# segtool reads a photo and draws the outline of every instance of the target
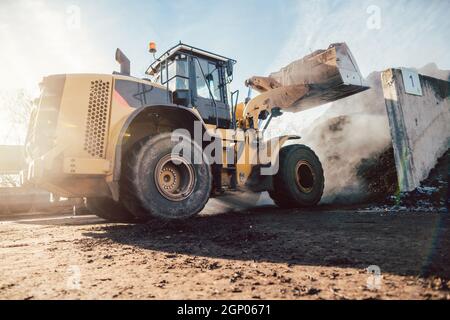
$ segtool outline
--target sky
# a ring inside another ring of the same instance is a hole
[[[307,54],[335,42],[347,42],[364,76],[373,71],[402,66],[418,68],[432,61],[443,69],[450,69],[450,18],[450,0],[283,0],[278,1],[258,0],[231,0],[227,1],[185,0],[162,1],[114,0],[0,0],[0,64],[2,72],[0,79],[0,143],[9,143],[3,139],[10,128],[10,119],[7,111],[8,97],[20,88],[35,95],[40,79],[45,75],[59,73],[110,73],[119,68],[114,60],[115,49],[119,47],[128,55],[132,64],[132,74],[141,78],[153,59],[147,50],[149,41],[156,41],[160,53],[181,41],[237,60],[233,89],[240,89],[242,99],[247,95],[244,80],[255,75],[266,75]]]

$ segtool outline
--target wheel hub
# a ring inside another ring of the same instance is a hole
[[[314,186],[315,176],[314,172],[311,165],[308,161],[302,160],[297,163],[295,170],[296,176],[296,183],[298,187],[301,191],[305,193],[309,193],[312,192]]]
[[[193,191],[195,183],[195,175],[193,166],[187,160],[180,156],[169,154],[160,159],[156,167],[154,175],[155,183],[160,194],[170,201],[182,201],[191,195]]]

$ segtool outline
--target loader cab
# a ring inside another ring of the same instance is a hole
[[[151,75],[153,81],[165,86],[171,93],[173,103],[191,108],[197,109],[205,123],[215,125],[219,128],[231,128],[233,120],[228,85],[232,80],[233,72],[233,66],[237,61],[216,54],[180,43],[166,52],[149,67],[147,74]]]

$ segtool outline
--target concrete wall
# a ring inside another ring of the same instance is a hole
[[[46,192],[37,190],[24,188],[20,187],[9,187],[5,188],[0,188],[0,215],[4,214],[8,214],[18,212],[29,212],[33,210],[37,207],[48,206],[50,205],[50,194]]]
[[[0,174],[13,174],[17,173],[23,169],[25,165],[24,146],[0,145]]]
[[[20,187],[6,187],[4,188],[0,188],[0,217],[7,216],[18,213],[32,213],[52,211],[60,212],[67,209],[71,209],[74,205],[78,208],[84,207],[83,199],[70,199],[62,201],[50,201],[50,193],[42,190],[32,188]]]
[[[414,95],[406,92],[401,69],[388,69],[382,73],[382,83],[392,139],[399,183],[400,191],[410,191],[419,186],[421,181],[427,177],[430,171],[435,165],[438,159],[448,149],[450,140],[450,115],[449,82],[425,76],[419,74],[422,95]]]
[[[62,201],[50,201],[50,193],[46,191],[30,187],[10,186],[0,185],[0,217],[18,213],[31,213],[52,211],[59,212],[63,210],[69,209],[75,206],[78,208],[84,207],[83,199],[70,199]],[[0,145],[0,175],[18,175],[25,165],[24,150],[24,146],[10,146]]]

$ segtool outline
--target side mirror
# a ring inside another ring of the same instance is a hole
[[[232,60],[228,60],[226,64],[226,72],[228,77],[232,77],[233,75],[234,62]]]

